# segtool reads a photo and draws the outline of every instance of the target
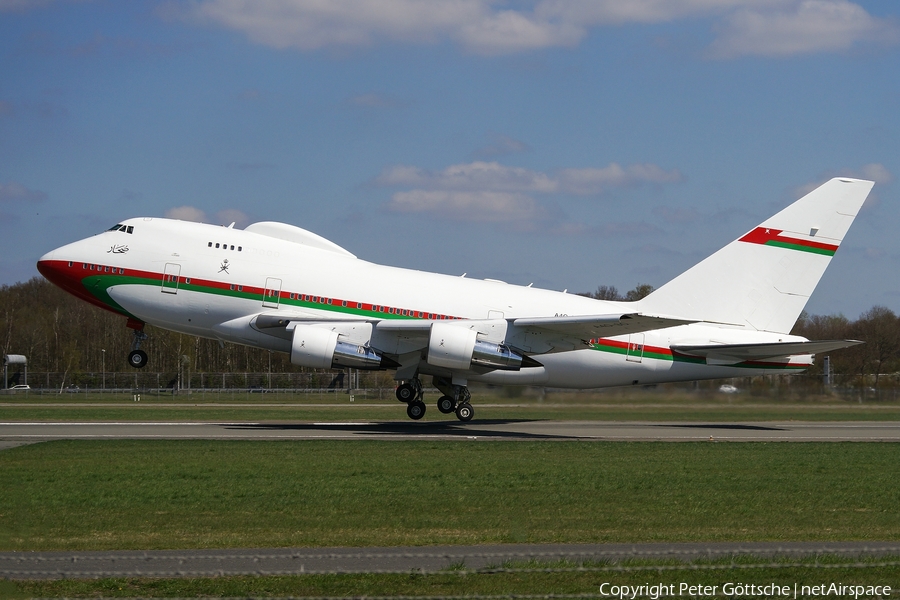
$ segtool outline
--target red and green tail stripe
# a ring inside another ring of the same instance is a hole
[[[801,239],[783,235],[783,231],[775,229],[762,227],[758,227],[739,239],[739,241],[757,244],[784,248],[828,256],[833,256],[838,249],[838,245]]]

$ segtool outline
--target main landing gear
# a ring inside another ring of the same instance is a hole
[[[471,396],[466,386],[453,384],[448,380],[438,377],[434,377],[434,385],[444,394],[437,400],[437,409],[444,414],[455,413],[459,420],[465,422],[472,420],[474,416],[474,410],[470,402]],[[407,415],[414,420],[419,420],[425,415],[426,406],[423,400],[424,394],[421,382],[417,377],[400,384],[396,391],[396,396],[399,401],[407,403]]]
[[[136,328],[133,331],[134,337],[132,345],[132,349],[128,356],[128,362],[131,367],[139,369],[145,367],[148,362],[148,357],[147,353],[140,349],[141,343],[150,337],[143,332],[142,325],[140,329]]]
[[[414,420],[418,420],[422,418],[426,411],[426,406],[423,401],[424,393],[422,385],[418,378],[414,378],[403,383],[396,389],[396,396],[399,401],[407,403],[407,415]]]

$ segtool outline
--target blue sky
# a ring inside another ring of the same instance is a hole
[[[255,2],[248,0],[146,1],[0,0],[0,285],[35,277],[35,262],[44,252],[134,216],[169,216],[223,224],[278,220],[310,229],[373,262],[577,292],[612,284],[624,292],[641,282],[659,286],[828,178],[843,175],[874,179],[877,186],[807,307],[812,314],[844,314],[852,319],[877,303],[900,313],[900,243],[896,177],[900,170],[900,4],[838,0],[354,0]]]

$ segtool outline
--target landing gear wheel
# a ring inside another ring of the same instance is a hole
[[[439,398],[437,402],[437,406],[440,412],[444,414],[449,414],[454,412],[456,405],[454,400],[451,396],[444,395]]]
[[[421,401],[416,400],[409,403],[407,409],[407,414],[410,418],[414,420],[418,420],[422,418],[426,411],[426,405]]]
[[[128,361],[129,365],[135,368],[139,369],[145,367],[148,362],[148,357],[145,351],[139,350],[135,350],[130,352],[128,356]]]
[[[463,402],[456,407],[456,415],[459,420],[465,422],[471,421],[474,416],[474,410],[471,404],[467,402]]]
[[[416,387],[409,383],[403,383],[396,390],[396,397],[401,402],[409,403],[415,400],[417,393]]]

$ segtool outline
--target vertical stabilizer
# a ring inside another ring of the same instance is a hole
[[[687,318],[744,325],[756,330],[786,333],[792,328],[873,186],[873,182],[846,178],[833,178],[651,294],[641,301],[641,310]]]

